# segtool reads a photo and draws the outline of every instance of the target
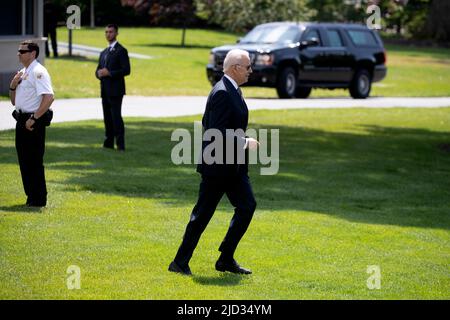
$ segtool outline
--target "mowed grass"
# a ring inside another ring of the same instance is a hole
[[[131,59],[132,74],[126,78],[128,95],[160,96],[175,95],[207,95],[211,87],[206,77],[206,66],[211,48],[221,45],[235,43],[239,35],[230,33],[208,30],[188,30],[186,36],[187,48],[180,48],[181,30],[165,28],[121,28],[118,39],[132,52],[153,56],[150,60]],[[388,66],[388,75],[384,81],[374,84],[371,96],[450,96],[450,49],[433,49],[393,46],[387,46]],[[96,58],[75,58],[63,57],[59,59],[49,58],[46,63],[52,78],[57,98],[94,97],[99,96],[99,84],[94,75],[97,63]],[[74,30],[73,38],[75,43],[103,48],[106,44],[103,28]],[[247,87],[243,92],[249,97],[277,97],[275,89]],[[329,97],[338,96],[349,97],[348,90],[313,90],[311,97]],[[67,30],[61,27],[58,31],[58,40],[67,42]]]
[[[449,210],[450,188],[450,108],[432,109],[376,109],[257,111],[250,114],[251,128],[280,129],[280,170],[276,176],[260,176],[258,166],[251,167],[251,177],[258,205],[254,218],[236,253],[237,260],[254,271],[254,275],[244,276],[217,273],[214,269],[220,243],[227,230],[233,209],[224,198],[201,239],[190,263],[194,277],[185,277],[167,272],[167,267],[176,252],[197,196],[199,179],[192,165],[174,166],[171,161],[171,149],[176,143],[169,140],[175,128],[193,129],[193,121],[198,121],[200,116],[164,119],[126,118],[128,150],[123,154],[100,148],[103,132],[102,121],[87,121],[52,125],[47,132],[46,171],[49,193],[49,206],[37,212],[26,208],[14,147],[14,131],[0,131],[0,299],[341,299],[450,299],[450,219]],[[67,267],[75,265],[81,269],[81,290],[67,290]],[[367,267],[374,265],[381,269],[381,289],[369,291]]]

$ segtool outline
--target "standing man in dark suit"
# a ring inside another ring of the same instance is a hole
[[[240,266],[234,258],[234,253],[239,242],[246,231],[249,225],[256,207],[256,203],[248,175],[248,161],[236,161],[240,154],[245,154],[245,149],[256,149],[259,143],[256,139],[244,137],[248,122],[248,110],[239,86],[247,81],[252,70],[249,55],[247,51],[235,49],[229,52],[224,61],[224,76],[213,88],[208,98],[202,121],[204,130],[215,129],[221,132],[222,142],[233,140],[233,153],[238,157],[233,157],[232,161],[225,161],[226,155],[230,153],[229,147],[223,148],[223,161],[210,162],[207,158],[205,150],[213,141],[203,141],[202,148],[202,160],[196,169],[201,175],[198,201],[193,210],[182,241],[175,258],[169,266],[169,271],[188,275],[192,274],[188,264],[201,235],[212,217],[224,193],[235,208],[235,212],[226,235],[219,249],[221,254],[215,265],[216,270],[223,272],[227,271],[239,274],[250,274],[251,271]],[[230,134],[230,129],[236,132],[240,130],[241,134]]]
[[[51,37],[51,43],[53,52],[53,56],[56,58],[58,57],[57,44],[57,35],[56,28],[57,30],[58,13],[58,9],[55,4],[53,4],[51,0],[46,0],[44,4],[44,36],[48,38],[45,43],[45,51],[46,57],[50,56],[49,46],[48,42]]]
[[[116,146],[119,151],[125,151],[125,131],[124,124],[121,113],[122,101],[125,94],[125,82],[124,77],[130,74],[130,64],[127,50],[117,42],[118,26],[114,24],[108,24],[105,29],[105,35],[109,45],[106,49],[101,52],[97,69],[96,70],[96,77],[101,81],[101,93],[104,119],[105,129],[105,138],[103,147],[108,148],[114,148],[114,137],[116,140]]]

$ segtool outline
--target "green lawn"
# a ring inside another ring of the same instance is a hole
[[[177,249],[197,195],[199,178],[192,166],[173,166],[170,160],[172,130],[179,127],[192,129],[192,124],[199,116],[164,119],[126,118],[128,151],[122,154],[100,148],[103,133],[101,121],[86,121],[51,125],[47,135],[46,168],[49,193],[49,206],[41,211],[34,211],[21,206],[25,202],[14,147],[14,131],[0,131],[0,299],[89,299],[93,298],[150,299],[450,299],[450,219],[449,210],[450,188],[450,108],[433,109],[355,109],[255,111],[250,114],[251,128],[280,128],[280,172],[274,176],[260,176],[256,166],[251,174],[258,207],[251,225],[236,252],[237,260],[254,271],[252,276],[221,274],[214,270],[214,263],[218,256],[217,248],[226,232],[233,208],[224,199],[203,236],[191,262],[194,277],[185,277],[169,273],[167,268]],[[81,268],[81,290],[68,290],[66,286],[66,270],[72,264]],[[368,265],[381,267],[381,290],[369,290],[366,285]]]
[[[223,32],[204,30],[188,30],[186,39],[188,48],[178,48],[182,31],[175,29],[151,28],[120,28],[119,40],[132,52],[154,56],[152,60],[131,59],[132,73],[127,79],[128,94],[133,95],[159,96],[166,95],[207,95],[210,89],[210,85],[206,78],[205,67],[212,47],[235,42],[239,35]],[[388,76],[384,81],[374,84],[372,96],[450,96],[450,49],[425,49],[394,46],[387,46],[388,66]],[[93,59],[63,57],[59,59],[48,58],[47,66],[52,78],[57,98],[97,97],[99,93],[99,82],[94,76],[97,60]],[[106,47],[103,28],[92,29],[74,30],[74,43],[102,47]],[[245,94],[249,97],[276,97],[275,89],[259,88],[245,88]],[[346,90],[314,90],[311,97],[350,96]],[[58,32],[59,41],[67,41],[67,30],[61,27]]]

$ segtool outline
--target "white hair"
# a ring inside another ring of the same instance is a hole
[[[242,62],[243,57],[247,57],[250,60],[249,52],[246,51],[241,49],[232,49],[232,50],[228,52],[224,60],[223,67],[225,73],[231,66],[238,64]]]

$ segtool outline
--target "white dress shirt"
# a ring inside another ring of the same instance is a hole
[[[111,51],[114,47],[117,42],[118,41],[114,41],[113,43],[109,45],[109,51]]]
[[[51,79],[45,67],[40,64],[36,59],[27,68],[23,68],[19,71],[23,72],[21,79],[21,81],[16,90],[15,105],[17,111],[21,111],[27,113],[33,113],[38,110],[41,103],[43,94],[54,94],[51,83]]]
[[[233,84],[233,85],[236,90],[238,90],[239,87],[235,80],[226,74],[223,75]]]

